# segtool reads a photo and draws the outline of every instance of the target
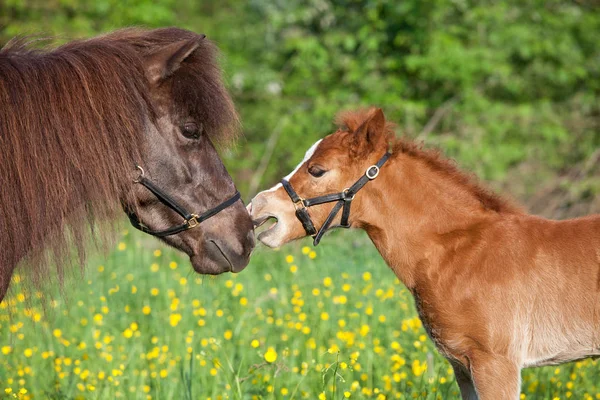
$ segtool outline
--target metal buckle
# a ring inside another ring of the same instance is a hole
[[[199,216],[195,214],[191,214],[192,216],[193,217],[186,221],[186,223],[188,227],[188,229],[194,228],[194,227],[198,226],[199,223],[197,219]]]
[[[304,201],[306,201],[302,198],[298,196],[299,198],[297,201],[293,202],[294,206],[296,210],[301,209],[306,209],[306,207]]]
[[[144,170],[141,166],[137,165],[136,164],[136,169],[140,170],[140,174],[137,179],[134,179],[133,182],[135,183],[139,183],[144,176],[145,174]]]
[[[352,201],[354,198],[356,194],[356,192],[353,196],[352,194],[352,197],[347,197],[347,193],[349,189],[350,188],[347,188],[342,191],[342,192],[344,195],[344,200],[347,200]]]
[[[379,174],[380,170],[378,166],[376,165],[372,165],[366,170],[365,175],[369,180],[372,180],[376,178]],[[371,175],[370,172],[374,167],[375,169],[375,173]]]

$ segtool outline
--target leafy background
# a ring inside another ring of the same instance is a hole
[[[493,186],[527,202],[532,211],[558,217],[578,215],[600,210],[597,198],[600,133],[600,13],[597,1],[513,0],[491,1],[446,0],[307,0],[250,1],[100,0],[91,2],[72,0],[5,0],[0,3],[0,38],[3,42],[20,33],[56,37],[57,42],[84,37],[130,25],[157,26],[175,25],[206,33],[222,50],[227,79],[242,117],[245,137],[235,149],[224,153],[230,171],[248,198],[261,188],[271,184],[296,164],[310,144],[333,130],[332,119],[339,110],[370,105],[382,106],[388,118],[398,123],[398,134],[425,141],[427,145],[440,147],[465,168],[492,182]]]

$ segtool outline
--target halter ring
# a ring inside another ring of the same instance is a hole
[[[137,165],[136,164],[136,169],[139,169],[141,173],[140,174],[137,179],[134,179],[133,182],[135,183],[139,183],[144,176],[145,174],[144,170],[141,166]]]
[[[378,166],[376,165],[372,165],[366,170],[365,175],[369,180],[372,180],[376,178],[379,174],[380,170]],[[370,174],[370,172],[374,167],[375,171],[374,174]]]
[[[343,193],[345,197],[344,196],[344,200],[348,200],[352,201],[354,198],[356,194],[354,194],[350,197],[347,197],[347,193],[349,190],[349,188],[347,188],[342,191],[342,193]]]

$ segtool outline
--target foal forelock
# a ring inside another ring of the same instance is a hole
[[[89,237],[98,238],[92,228],[97,221],[112,220],[122,214],[121,203],[131,184],[131,176],[126,173],[142,160],[141,148],[146,127],[154,122],[156,111],[150,99],[149,87],[141,57],[165,41],[184,40],[193,33],[175,29],[147,31],[138,29],[128,29],[88,40],[72,42],[51,51],[32,50],[17,41],[0,50],[0,230],[0,278],[25,256],[36,278],[46,280],[52,276],[47,269],[47,255],[60,272],[63,264],[71,259],[73,245],[81,263],[84,253],[84,245]],[[173,84],[176,105],[194,104],[203,119],[205,130],[217,138],[232,139],[237,129],[237,117],[229,96],[223,86],[215,59],[216,53],[213,44],[204,43],[185,70],[187,79],[182,80],[190,89]]]

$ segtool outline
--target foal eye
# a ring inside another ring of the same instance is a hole
[[[191,139],[198,139],[200,136],[202,132],[202,125],[198,126],[195,122],[189,122],[185,124],[181,127],[181,131],[184,136]]]
[[[314,177],[320,177],[324,175],[327,171],[317,166],[311,166],[310,168],[309,166],[308,172]]]

